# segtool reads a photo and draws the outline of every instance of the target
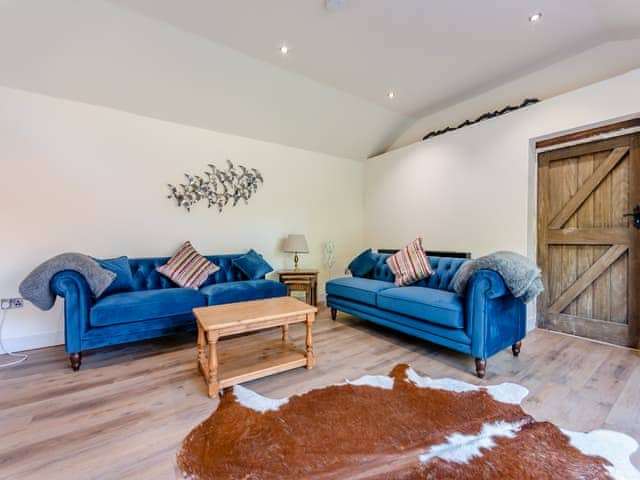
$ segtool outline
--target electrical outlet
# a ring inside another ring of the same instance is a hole
[[[24,299],[19,297],[14,298],[6,298],[0,299],[0,309],[3,310],[16,309],[24,307]]]

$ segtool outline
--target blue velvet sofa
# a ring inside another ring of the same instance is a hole
[[[365,277],[347,277],[334,279],[326,283],[327,303],[334,321],[338,310],[386,327],[471,355],[475,358],[477,376],[483,378],[486,372],[486,358],[511,345],[514,356],[519,354],[522,340],[526,333],[526,306],[508,291],[502,278],[494,271],[482,270],[475,273],[468,282],[464,296],[458,296],[453,290],[453,280],[458,269],[467,259],[430,256],[429,260],[435,274],[408,287],[397,287],[393,282],[394,276],[385,261],[391,254],[374,253],[375,266]]]
[[[209,277],[199,290],[179,287],[156,271],[157,267],[167,262],[170,257],[129,259],[133,280],[133,291],[112,294],[96,299],[92,294],[84,277],[75,271],[61,271],[52,278],[50,287],[53,292],[65,299],[64,311],[65,323],[65,346],[74,370],[80,369],[83,350],[197,330],[192,309],[197,307],[283,296],[287,295],[286,286],[276,281],[262,279],[250,280],[232,264],[232,260],[243,254],[208,256],[206,257],[221,268]]]

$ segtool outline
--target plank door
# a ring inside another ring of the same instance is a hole
[[[634,206],[640,204],[640,134],[633,134],[545,152],[538,156],[538,261],[543,273],[545,292],[538,298],[537,313],[540,327],[626,346],[638,347],[638,330],[640,307],[640,231],[633,226],[633,218],[623,214],[633,211]]]

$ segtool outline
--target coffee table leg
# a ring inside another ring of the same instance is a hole
[[[205,336],[204,331],[198,321],[197,351],[198,351],[197,362],[198,360],[198,368],[201,372],[203,365],[206,365],[205,346]]]
[[[208,396],[211,398],[217,395],[219,391],[218,372],[217,344],[218,336],[217,332],[207,332],[207,338],[209,347],[208,360]]]
[[[315,364],[315,360],[313,350],[313,346],[312,327],[315,317],[315,313],[307,313],[306,324],[306,349],[307,363],[306,368],[311,369]]]
[[[287,342],[288,340],[288,328],[289,328],[288,324],[284,324],[283,326],[282,324],[282,340],[283,342]]]

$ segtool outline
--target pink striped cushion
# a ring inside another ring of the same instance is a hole
[[[387,259],[386,262],[392,272],[395,276],[395,284],[399,286],[404,286],[412,284],[433,274],[433,271],[430,265],[422,244],[422,238],[418,237],[408,245]]]
[[[156,268],[158,272],[172,280],[175,283],[182,287],[197,289],[205,282],[208,276],[219,270],[219,267],[198,253],[189,241],[186,241],[179,249],[173,257],[165,264]]]

